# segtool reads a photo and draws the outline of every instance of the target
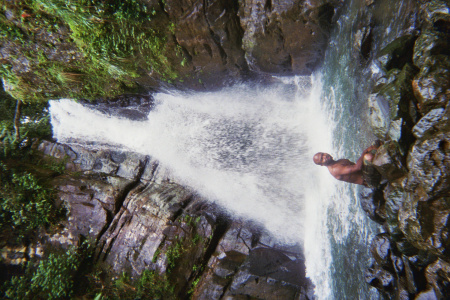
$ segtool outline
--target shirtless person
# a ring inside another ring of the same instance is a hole
[[[330,154],[320,152],[314,155],[313,160],[315,164],[322,166],[326,166],[333,177],[339,180],[351,183],[363,185],[368,186],[363,178],[363,171],[362,173],[363,161],[366,160],[372,162],[374,155],[371,151],[379,148],[379,142],[375,145],[371,146],[364,150],[361,156],[355,164],[347,159],[340,159],[335,161]]]

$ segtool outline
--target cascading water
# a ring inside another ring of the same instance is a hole
[[[310,85],[310,78],[299,78],[279,79],[286,82],[270,87],[240,85],[217,92],[191,93],[161,93],[155,95],[156,106],[150,113],[147,121],[132,121],[102,114],[69,100],[52,101],[50,108],[55,137],[60,142],[69,142],[75,137],[78,141],[102,143],[152,156],[171,169],[177,181],[193,188],[205,197],[218,203],[233,212],[263,223],[269,230],[287,242],[299,242],[304,231],[305,207],[309,186],[316,185],[313,178],[317,170],[311,161],[313,145],[324,146],[324,141],[330,141],[329,131],[321,122],[320,101],[311,94],[305,94],[306,87]]]
[[[54,133],[59,142],[71,142],[104,144],[153,156],[170,169],[178,182],[190,186],[210,200],[216,202],[233,213],[258,221],[279,238],[290,244],[303,243],[308,276],[315,282],[317,299],[376,299],[379,295],[364,282],[363,271],[369,261],[368,246],[373,235],[379,230],[361,210],[359,203],[360,187],[337,181],[331,177],[326,168],[315,166],[310,158],[318,151],[329,152],[337,158],[357,159],[362,150],[374,139],[367,128],[365,100],[371,87],[369,72],[379,72],[374,64],[362,71],[352,52],[355,31],[354,24],[366,8],[363,1],[347,1],[345,11],[339,19],[329,47],[321,73],[311,77],[294,77],[278,78],[279,83],[268,87],[253,85],[239,85],[216,92],[192,93],[163,93],[155,95],[156,105],[149,115],[147,121],[132,121],[102,114],[69,100],[53,101],[50,108]],[[374,30],[374,41],[379,39],[383,45],[397,37],[412,0],[395,1],[379,0],[377,13],[378,31]],[[380,18],[385,14],[390,18],[385,21]],[[374,52],[380,45],[374,44]]]
[[[343,198],[342,192],[336,197],[336,190],[340,185],[330,175],[326,169],[315,166],[311,159],[314,153],[320,150],[332,152],[333,112],[327,113],[321,100],[322,85],[320,77],[277,78],[280,82],[269,87],[240,85],[217,92],[193,93],[161,93],[155,95],[156,105],[149,115],[147,121],[133,121],[103,114],[70,100],[52,101],[50,107],[54,136],[59,142],[104,145],[152,156],[171,169],[173,177],[179,182],[193,188],[209,200],[214,201],[235,214],[246,217],[261,223],[282,241],[289,244],[301,243],[305,245],[308,273],[317,286],[316,291],[320,299],[330,298],[331,288],[330,268],[333,262],[327,220],[328,208],[333,197]]]

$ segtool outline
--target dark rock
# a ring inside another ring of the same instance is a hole
[[[403,284],[410,295],[411,294],[416,294],[418,289],[417,285],[414,280],[414,276],[413,267],[411,266],[409,261],[405,255],[403,255],[402,258],[403,264],[404,262],[405,275],[403,278]]]
[[[420,196],[416,197],[408,193],[399,212],[399,224],[402,231],[407,239],[415,248],[426,251],[443,258],[450,249],[450,242],[447,223],[448,224],[450,209],[448,202],[445,198],[439,198],[435,200],[420,201]]]
[[[398,143],[391,141],[385,143],[379,147],[372,162],[373,165],[383,177],[392,182],[401,178],[407,174],[407,170],[404,166],[403,159]]]
[[[83,104],[83,105],[109,115],[125,118],[133,120],[146,120],[149,112],[153,108],[154,104],[153,96],[149,95],[129,94],[130,95],[125,94],[111,99],[98,99],[94,101],[80,100],[78,101]]]
[[[393,293],[395,289],[395,278],[393,274],[376,264],[372,264],[372,266],[365,270],[365,279],[367,283],[376,288],[383,294],[389,293]]]
[[[371,242],[370,250],[377,264],[386,269],[393,269],[391,258],[391,254],[393,253],[392,245],[388,234],[378,234]]]
[[[112,221],[110,226],[99,241],[100,259],[107,262],[115,273],[119,273],[126,269],[134,275],[139,274],[147,268],[155,269],[158,262],[154,262],[155,253],[162,245],[166,237],[173,243],[176,237],[184,237],[186,233],[178,226],[172,227],[170,221],[175,219],[182,208],[191,197],[190,192],[175,184],[160,185],[156,184],[140,184],[129,193],[121,208]],[[164,269],[168,267],[162,263],[158,267]]]
[[[424,66],[426,61],[429,57],[441,54],[450,55],[449,51],[450,47],[450,43],[449,39],[448,34],[437,32],[438,31],[427,30],[422,33],[417,39],[414,46],[414,51],[413,60],[414,64],[420,68]]]
[[[377,60],[381,63],[382,68],[386,71],[393,69],[402,69],[406,63],[412,64],[413,48],[415,41],[417,37],[413,35],[405,35],[395,40],[389,44],[379,52]]]
[[[263,277],[268,277],[296,285],[306,280],[306,274],[303,266],[303,269],[299,260],[292,260],[281,251],[276,249],[259,247],[252,250],[249,254],[248,260],[249,264],[249,273]]]
[[[418,198],[422,201],[426,201],[440,195],[444,195],[449,192],[450,160],[450,134],[439,132],[429,139],[417,142],[412,148],[408,156],[408,166],[409,172],[408,176],[407,189],[414,194],[414,198]]]
[[[194,299],[221,299],[230,297],[234,299],[247,298],[280,299],[313,299],[313,286],[310,280],[306,278],[304,262],[297,246],[289,247],[289,251],[285,250],[287,245],[277,245],[273,237],[254,224],[246,222],[234,221],[220,240],[215,252],[209,261],[205,273],[202,277],[194,294]]]
[[[164,12],[175,25],[173,35],[174,47],[181,47],[183,55],[186,61],[185,66],[174,64],[174,68],[181,78],[185,78],[184,85],[212,87],[227,84],[227,81],[248,76],[248,67],[244,57],[245,53],[242,49],[242,41],[243,31],[239,22],[238,13],[239,5],[237,1],[231,1],[215,0],[206,2],[196,0],[192,1],[186,0],[170,0],[164,2]],[[180,61],[175,50],[174,53],[167,55],[174,55],[168,60],[175,61]],[[193,80],[189,79],[194,75]]]
[[[450,264],[447,262],[439,259],[428,266],[425,271],[425,276],[429,285],[433,287],[435,294],[437,299],[445,299],[450,293]]]
[[[450,107],[448,104],[446,109],[440,108],[434,109],[429,112],[421,119],[419,121],[413,128],[413,133],[415,137],[422,140],[423,139],[431,138],[431,137],[439,132],[445,132],[450,130]]]
[[[437,298],[435,291],[432,289],[428,289],[428,290],[420,292],[416,297],[415,300],[439,300],[439,298]]]
[[[109,224],[114,213],[116,204],[121,199],[123,192],[132,182],[129,180],[116,177],[109,177],[105,181],[83,176],[77,179],[73,178],[60,177],[55,179],[53,184],[58,187],[58,195],[60,200],[68,210],[68,217],[67,221],[63,222],[64,229],[48,238],[50,243],[68,246],[73,245],[78,245],[81,237],[89,238],[93,240],[98,239]]]
[[[241,25],[244,30],[243,42],[243,48],[246,52],[246,60],[251,69],[264,72],[280,74],[310,74],[323,58],[334,10],[335,1],[323,1],[311,3],[305,8],[302,1],[296,0],[279,2],[273,1],[246,0],[241,2],[239,14]]]
[[[367,213],[370,218],[380,224],[384,224],[386,216],[385,201],[382,187],[375,189],[370,189],[368,188],[363,190],[361,194],[360,203],[363,210]]]
[[[373,32],[371,26],[367,26],[360,29],[359,28],[355,34],[355,37],[354,48],[358,50],[363,58],[367,60],[370,56],[371,50],[372,50],[373,36]]]
[[[369,118],[371,126],[374,131],[375,135],[381,139],[390,139],[398,141],[402,140],[402,144],[408,144],[412,142],[411,128],[413,127],[414,122],[417,118],[415,109],[417,100],[415,98],[412,89],[411,83],[417,71],[414,67],[409,64],[405,64],[402,70],[393,69],[386,75],[385,84],[378,84],[378,90],[369,96],[368,102],[369,106]]]
[[[448,2],[449,1],[441,0],[433,0],[429,1],[424,1],[423,6],[423,11],[425,14],[426,20],[430,23],[427,25],[435,27],[437,22],[439,25],[439,21],[450,22],[450,6]]]
[[[399,227],[398,218],[398,214],[403,202],[404,195],[404,191],[401,185],[393,183],[389,183],[383,191],[384,195],[386,212],[386,223],[388,231],[391,236],[394,240],[398,240],[402,238],[403,234]]]
[[[413,81],[414,94],[418,100],[418,104],[420,111],[424,114],[428,113],[432,109],[446,106],[450,99],[450,57],[446,55],[438,55],[432,56],[426,58],[420,72]]]

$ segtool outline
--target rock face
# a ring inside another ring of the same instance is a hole
[[[379,148],[373,163],[384,178],[381,185],[373,192],[365,192],[362,204],[369,216],[383,225],[386,232],[376,237],[372,242],[373,264],[366,270],[366,281],[390,299],[447,299],[450,292],[449,269],[450,257],[449,223],[450,217],[450,161],[449,108],[450,92],[448,40],[450,42],[450,8],[447,1],[425,1],[422,6],[424,24],[420,35],[401,37],[386,47],[379,58],[385,72],[369,98],[370,118],[375,134],[380,138],[387,140],[383,146]]]
[[[320,64],[326,48],[335,10],[339,1],[331,0],[312,1],[296,0],[283,1],[261,0],[230,1],[226,0],[195,1],[187,0],[169,0],[164,2],[163,10],[175,25],[175,30],[173,34],[174,44],[181,46],[183,54],[187,59],[187,67],[174,65],[178,73],[185,77],[184,88],[188,82],[196,87],[199,83],[190,79],[194,73],[195,80],[201,79],[203,86],[216,86],[218,81],[229,81],[235,79],[247,78],[261,73],[278,74],[310,74]],[[178,61],[174,56],[173,60]]]
[[[280,243],[261,226],[245,220],[233,219],[221,212],[220,208],[206,201],[193,191],[174,182],[170,177],[170,172],[149,157],[132,153],[97,150],[89,150],[76,146],[69,147],[46,141],[33,145],[42,153],[65,161],[69,174],[54,178],[54,184],[58,190],[59,201],[68,208],[68,219],[60,224],[60,228],[53,233],[42,233],[36,242],[23,249],[11,249],[10,257],[14,251],[35,253],[34,258],[45,255],[42,249],[67,247],[80,244],[86,238],[95,244],[95,260],[112,276],[126,272],[136,279],[146,270],[155,270],[161,273],[172,274],[175,294],[184,299],[189,291],[193,299],[255,298],[272,299],[314,299],[314,286],[306,276],[304,259],[300,245],[288,245]]]
[[[155,29],[162,44],[158,46],[158,54],[163,57],[164,68],[171,70],[173,76],[167,76],[149,66],[141,65],[133,70],[132,77],[122,82],[118,79],[116,74],[104,82],[100,93],[94,96],[105,95],[112,96],[117,95],[113,90],[120,90],[123,84],[142,88],[146,91],[173,85],[182,89],[208,89],[226,86],[231,83],[271,74],[310,74],[320,63],[324,55],[333,21],[333,17],[341,1],[335,0],[317,0],[313,1],[297,0],[282,1],[276,0],[207,0],[167,0],[163,1],[145,0],[139,2],[148,10],[147,26]],[[30,46],[16,44],[13,37],[0,43],[0,50],[2,62],[15,77],[31,83],[33,91],[39,91],[39,95],[52,99],[61,95],[73,97],[86,97],[80,89],[69,84],[80,82],[82,74],[65,71],[60,74],[58,78],[67,84],[63,87],[59,81],[51,81],[45,70],[39,69],[37,58],[23,55],[26,51],[40,51],[48,60],[47,64],[61,63],[72,64],[85,58],[82,50],[70,40],[70,24],[59,23],[57,32],[42,30],[30,36],[24,35],[24,39],[30,39]],[[39,9],[23,20],[20,16],[20,8],[16,13],[14,4],[9,4],[4,11],[6,26],[17,26],[16,31],[26,31],[22,21],[39,22]],[[28,97],[27,93],[20,93],[24,88],[3,76],[5,88],[15,95]],[[47,78],[46,85],[36,78]],[[38,72],[40,76],[30,76],[33,71]],[[64,89],[70,89],[72,93],[64,94]],[[57,12],[50,17],[60,18]],[[149,54],[135,53],[135,57]],[[109,76],[107,71],[101,78]]]
[[[246,0],[241,2],[239,9],[240,20],[244,33],[242,42],[246,60],[251,70],[280,74],[310,74],[320,62],[323,56],[327,41],[327,37],[334,13],[333,3],[328,1],[278,1]]]

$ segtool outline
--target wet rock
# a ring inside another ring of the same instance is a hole
[[[444,132],[449,131],[450,127],[450,107],[448,104],[446,109],[440,108],[434,109],[429,112],[421,119],[419,121],[413,128],[413,133],[415,137],[422,140],[423,139],[431,138],[431,137],[439,132]]]
[[[395,278],[393,274],[376,264],[372,264],[370,267],[365,270],[365,281],[372,286],[376,288],[384,295],[393,293],[395,289]]]
[[[449,1],[441,0],[432,0],[430,1],[425,1],[425,3],[423,3],[423,12],[425,13],[426,19],[429,23],[430,22],[429,26],[436,26],[436,24],[440,21],[449,22],[450,20],[450,6],[448,2]]]
[[[414,96],[411,85],[412,80],[417,71],[414,67],[406,63],[401,71],[394,69],[385,76],[385,83],[379,84],[376,92],[371,94],[368,99],[369,111],[369,118],[371,126],[376,136],[381,139],[390,139],[398,141],[402,140],[402,144],[412,142],[411,130],[417,117],[416,106],[417,101]]]
[[[114,272],[119,273],[125,270],[129,271],[132,275],[140,274],[147,268],[156,268],[153,260],[156,252],[167,236],[170,236],[172,242],[175,242],[175,235],[181,237],[182,229],[176,226],[172,227],[171,223],[179,213],[182,207],[191,199],[191,192],[175,184],[160,185],[156,184],[141,184],[136,187],[128,194],[119,211],[114,217],[110,225],[99,241],[99,258],[109,264]]]
[[[397,241],[403,238],[403,234],[400,229],[399,225],[398,218],[399,211],[402,205],[405,192],[403,188],[400,184],[389,183],[383,191],[384,195],[386,212],[386,225],[389,233],[392,238]]]
[[[431,264],[426,268],[425,272],[425,276],[429,285],[432,286],[437,299],[445,299],[450,293],[450,265],[448,262],[438,259],[437,261]]]
[[[246,0],[241,2],[239,10],[240,23],[244,31],[242,46],[245,51],[245,57],[250,68],[257,71],[280,74],[310,74],[322,59],[327,42],[327,38],[334,13],[334,7],[337,1],[326,1],[310,2],[305,6],[302,1],[297,0],[280,2],[276,1]]]
[[[135,179],[140,178],[145,168],[149,158],[143,155],[135,153],[110,150],[89,150],[79,146],[72,145],[71,149],[76,154],[77,158],[72,162],[77,166],[76,170],[85,172],[89,171],[122,177],[129,179]]]
[[[418,37],[415,43],[414,48],[413,60],[414,64],[420,68],[424,67],[426,60],[430,57],[435,55],[444,54],[449,55],[448,50],[450,46],[450,42],[448,36],[448,34],[439,32],[432,30],[426,30]]]
[[[215,252],[207,264],[207,268],[198,285],[194,294],[194,299],[252,298],[275,299],[313,299],[314,292],[312,283],[306,276],[303,258],[297,246],[281,244],[277,243],[275,238],[251,222],[243,222],[236,219],[230,226],[219,242]]]
[[[413,48],[415,41],[417,37],[413,35],[406,35],[396,39],[381,50],[378,54],[377,60],[380,62],[382,68],[386,71],[393,69],[402,69],[406,63],[412,64]]]
[[[400,148],[399,149],[399,144],[393,141],[385,143],[379,147],[372,162],[373,165],[383,177],[392,182],[406,175],[407,171],[404,165],[403,159]]]
[[[414,94],[418,100],[418,104],[420,111],[424,114],[435,108],[445,107],[450,99],[450,57],[446,55],[437,55],[426,58],[420,72],[413,81]]]
[[[415,300],[437,300],[440,298],[437,298],[435,291],[432,289],[428,289],[428,290],[420,292],[416,297]]]
[[[409,170],[407,186],[408,190],[414,193],[414,198],[418,198],[422,201],[426,201],[434,197],[448,193],[448,188],[450,164],[450,134],[439,132],[429,139],[417,142],[412,148],[408,156],[408,160],[407,164]]]
[[[98,239],[109,224],[116,209],[117,202],[119,202],[124,192],[132,183],[132,181],[116,177],[110,177],[105,181],[87,177],[76,178],[58,177],[53,182],[58,189],[58,197],[67,209],[68,219],[62,223],[63,229],[57,233],[47,238],[51,244],[67,246],[72,245],[78,245],[81,238],[89,238],[93,240]]]
[[[420,201],[420,197],[416,197],[408,193],[399,212],[399,224],[402,231],[407,239],[415,248],[427,251],[442,258],[449,251],[450,243],[447,223],[449,219],[450,209],[448,202],[445,198],[441,198],[434,200],[424,201]]]
[[[95,101],[79,100],[83,105],[109,115],[126,118],[133,120],[146,120],[149,112],[153,108],[154,104],[154,100],[153,96],[149,95],[130,94],[126,94],[110,99],[96,99]]]
[[[175,25],[174,36],[174,46],[181,47],[186,67],[174,65],[175,69],[181,76],[187,78],[183,85],[187,83],[195,86],[195,80],[198,86],[213,87],[219,86],[235,79],[239,79],[249,75],[248,68],[244,57],[245,53],[241,47],[243,32],[239,22],[238,13],[239,5],[237,1],[231,1],[215,0],[206,2],[196,0],[192,1],[184,0],[170,0],[164,2],[164,12]],[[190,80],[193,74],[196,79]],[[199,78],[202,84],[198,83]]]
[[[384,224],[386,216],[385,201],[382,188],[371,189],[367,188],[368,189],[364,189],[361,195],[360,202],[362,208],[367,214],[370,218],[380,224]]]
[[[370,250],[377,264],[388,269],[391,269],[392,267],[391,261],[390,257],[393,250],[392,250],[391,246],[391,242],[388,234],[379,234],[372,240]]]
[[[373,35],[372,28],[368,26],[360,29],[355,33],[355,37],[354,48],[358,50],[362,56],[366,60],[370,57],[371,49],[372,51]]]

